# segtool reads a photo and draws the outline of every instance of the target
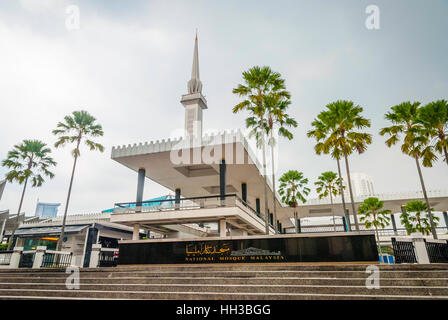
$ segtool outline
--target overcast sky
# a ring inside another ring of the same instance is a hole
[[[365,153],[350,158],[351,170],[372,175],[376,192],[410,191],[419,190],[420,186],[414,160],[400,153],[399,146],[388,149],[378,131],[387,124],[383,115],[390,107],[406,100],[416,100],[423,103],[448,97],[448,1],[417,1],[404,0],[388,1],[222,1],[18,0],[2,0],[0,6],[0,159],[4,159],[11,148],[24,139],[41,139],[52,147],[56,139],[51,134],[57,123],[74,110],[85,109],[95,116],[106,134],[97,141],[105,146],[105,153],[81,151],[73,188],[69,213],[97,212],[112,207],[115,202],[126,202],[135,200],[137,177],[136,173],[110,159],[111,146],[169,138],[175,131],[183,128],[184,108],[180,103],[181,95],[187,93],[187,83],[191,70],[195,29],[199,29],[199,52],[200,74],[209,108],[204,112],[204,129],[217,130],[243,128],[245,114],[233,115],[231,109],[239,101],[231,91],[241,80],[241,72],[255,65],[267,65],[282,74],[292,95],[291,115],[299,122],[293,142],[281,141],[279,148],[279,173],[292,169],[300,170],[313,182],[322,171],[336,170],[335,162],[328,157],[314,155],[314,141],[305,137],[311,122],[327,103],[340,99],[352,100],[364,108],[364,115],[372,120],[373,143]],[[37,199],[44,202],[65,202],[73,160],[68,147],[52,151],[58,165],[54,171],[56,176],[39,188],[29,188],[25,196],[24,209],[27,215],[33,215]],[[440,161],[432,168],[423,168],[427,189],[447,189],[448,166]],[[6,186],[0,208],[16,213],[22,187],[15,183]],[[380,30],[369,30],[365,27],[366,7],[373,4],[380,8]],[[68,5],[77,5],[80,11],[80,30],[66,29],[67,10]],[[147,179],[144,195],[146,199],[166,194],[167,190]],[[0,168],[0,181],[7,171]]]

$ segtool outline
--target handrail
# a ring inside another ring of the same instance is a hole
[[[70,255],[74,254],[72,252],[64,251],[47,250],[46,250],[45,252],[47,253],[54,254],[61,254]]]
[[[173,202],[175,203],[177,199],[173,198],[170,199],[152,200],[143,201],[139,202],[132,202],[116,203],[115,206],[117,206],[121,207],[127,205],[131,205],[136,204],[134,205],[141,204],[157,203],[166,202]],[[206,199],[219,198],[224,197],[222,198],[231,197],[238,197],[237,194],[226,194],[222,196],[221,195],[203,196],[190,197],[186,198],[182,198],[178,199],[179,201],[196,200]]]

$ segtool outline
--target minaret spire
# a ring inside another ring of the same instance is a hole
[[[198,50],[198,44],[197,29],[196,31],[195,44],[194,49],[193,62],[192,69],[191,78],[188,82],[188,90],[189,94],[197,93],[201,93],[202,89],[202,84],[199,77],[199,71]]]
[[[207,102],[205,98],[202,94],[202,84],[199,77],[198,43],[197,30],[196,31],[193,60],[191,78],[188,82],[188,94],[183,95],[181,101],[185,108],[185,131],[186,135],[198,139],[202,139],[202,123],[203,117],[202,113],[203,109],[207,109]]]

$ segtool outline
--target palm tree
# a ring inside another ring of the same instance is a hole
[[[425,235],[429,235],[432,229],[431,223],[428,221],[428,217],[422,216],[422,212],[428,211],[428,206],[420,200],[408,202],[403,213],[400,216],[402,224],[404,225],[407,231],[408,235],[414,232],[420,232]],[[433,219],[434,221],[439,221],[438,217],[434,216]],[[433,223],[437,226],[437,222]],[[413,212],[415,214],[409,214]]]
[[[439,100],[437,101],[431,102],[424,106],[418,109],[418,121],[420,121],[429,132],[431,138],[434,138],[435,145],[434,146],[436,151],[445,156],[445,162],[448,164],[448,104],[446,100]]]
[[[10,250],[13,242],[15,232],[19,224],[19,218],[28,181],[31,179],[32,187],[40,187],[44,182],[43,176],[48,176],[51,180],[55,175],[48,169],[52,166],[56,166],[56,162],[49,156],[51,149],[44,143],[38,140],[24,140],[22,143],[14,146],[13,150],[9,151],[6,159],[2,161],[2,166],[12,169],[6,174],[6,180],[10,182],[16,181],[20,184],[24,184],[18,210],[16,222],[9,240],[8,246],[8,250]]]
[[[323,135],[317,137],[323,143],[319,147],[326,153],[332,152],[334,157],[338,158],[343,156],[345,160],[346,170],[350,196],[355,225],[356,230],[359,232],[359,228],[357,214],[355,208],[353,193],[351,184],[350,171],[348,160],[349,155],[356,151],[360,154],[366,151],[367,145],[372,142],[372,137],[370,133],[359,132],[354,130],[370,127],[370,121],[361,115],[363,108],[359,106],[355,106],[352,101],[341,100],[326,105],[327,110],[322,112],[318,117],[324,128],[320,128]],[[308,132],[309,136],[314,134]]]
[[[273,188],[273,208],[274,224],[277,233],[277,221],[275,196],[276,192],[275,166],[274,162],[275,156],[274,151],[274,147],[276,143],[274,136],[274,128],[278,128],[278,135],[286,138],[291,141],[294,135],[287,129],[290,127],[297,127],[297,123],[296,120],[289,116],[286,111],[290,104],[290,100],[281,96],[276,93],[271,93],[264,98],[264,105],[267,118],[264,127],[261,127],[261,121],[257,118],[253,116],[246,119],[246,126],[252,129],[249,136],[255,136],[257,141],[257,145],[261,146],[262,141],[261,140],[262,133],[264,132],[269,136],[268,141],[271,151],[272,180]]]
[[[280,182],[279,189],[279,193],[282,197],[282,202],[295,209],[299,206],[298,205],[299,201],[305,204],[306,200],[305,196],[309,195],[310,189],[306,186],[308,183],[308,179],[304,177],[302,172],[299,172],[295,170],[290,170],[282,175],[278,182]],[[294,214],[295,219],[295,223],[297,223],[297,212],[295,210]],[[297,225],[296,227],[296,233],[297,231]]]
[[[380,135],[387,135],[391,136],[385,142],[389,148],[399,142],[401,135],[404,135],[401,149],[403,153],[414,158],[415,160],[426,205],[434,239],[437,239],[437,236],[429,202],[420,166],[419,160],[422,159],[424,167],[430,167],[436,157],[433,151],[433,147],[429,145],[429,133],[419,121],[418,117],[420,102],[405,102],[392,107],[390,112],[385,113],[385,118],[393,124],[380,130]]]
[[[76,143],[76,147],[72,151],[72,153],[74,160],[65,209],[63,219],[62,227],[56,250],[60,250],[64,236],[66,217],[68,209],[75,170],[78,157],[80,156],[80,145],[83,140],[90,150],[98,150],[103,153],[104,147],[100,144],[90,140],[90,137],[96,137],[103,136],[102,125],[95,123],[96,119],[86,111],[74,111],[72,114],[64,117],[64,121],[57,124],[57,129],[52,131],[54,135],[58,136],[58,140],[55,144],[56,148],[65,146],[68,143]]]
[[[342,153],[336,146],[332,145],[326,141],[328,133],[328,128],[325,123],[325,114],[320,113],[316,119],[311,123],[314,129],[307,132],[307,137],[314,137],[318,143],[315,146],[315,150],[316,154],[321,155],[322,153],[326,154],[330,153],[332,158],[336,159],[338,171],[339,181],[339,193],[341,194],[342,204],[342,210],[346,216],[346,205],[345,201],[343,179],[341,171],[340,160]],[[346,217],[348,229],[351,231],[350,218]]]
[[[278,96],[286,99],[290,99],[290,93],[285,90],[285,81],[278,72],[274,72],[267,66],[262,67],[256,66],[243,73],[244,84],[239,84],[232,92],[240,97],[244,97],[245,99],[233,108],[233,113],[236,113],[245,110],[247,111],[260,122],[260,128],[264,128],[266,124],[266,118],[265,97],[270,94],[275,92]],[[265,130],[260,131],[260,138],[262,151],[263,163],[264,189],[265,221],[266,229],[266,234],[269,234],[269,224],[267,212],[268,208],[267,190],[266,169],[265,134]]]
[[[375,197],[370,197],[365,199],[363,203],[359,206],[360,222],[364,222],[365,228],[369,229],[373,226],[375,229],[375,233],[379,249],[379,252],[381,256],[381,246],[379,237],[378,228],[384,229],[388,225],[390,220],[389,215],[391,214],[391,210],[382,210],[384,202]]]
[[[336,173],[332,171],[323,172],[318,178],[318,181],[314,183],[317,187],[316,190],[319,196],[319,199],[325,198],[329,196],[330,198],[331,206],[333,215],[333,219],[334,231],[336,231],[335,215],[333,209],[333,196],[335,197],[340,194],[340,190],[338,189],[338,185],[340,185],[340,179]]]

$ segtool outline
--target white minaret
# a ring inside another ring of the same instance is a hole
[[[181,102],[185,108],[185,136],[192,136],[196,138],[202,138],[202,110],[207,108],[207,102],[205,98],[202,94],[202,84],[199,77],[198,45],[198,39],[196,34],[192,69],[191,78],[188,82],[188,94],[182,96]]]

